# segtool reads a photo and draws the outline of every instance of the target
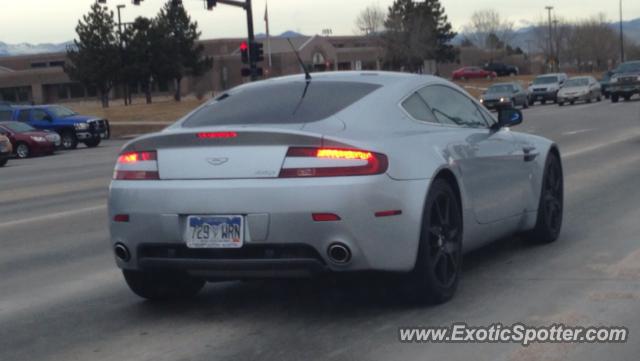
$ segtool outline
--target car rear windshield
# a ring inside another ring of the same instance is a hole
[[[585,86],[589,85],[589,80],[586,78],[578,78],[576,79],[571,79],[566,83],[566,87],[576,87]]]
[[[515,89],[513,85],[494,85],[496,86],[491,86],[487,91],[487,93],[509,93],[514,91]]]
[[[339,112],[381,87],[380,85],[356,82],[326,81],[312,81],[308,84],[302,81],[267,83],[249,87],[218,96],[217,100],[203,107],[184,122],[183,127],[191,128],[195,127],[225,125],[289,124],[306,123],[322,120]]]
[[[554,76],[547,76],[545,77],[539,77],[534,80],[533,84],[539,85],[540,84],[548,84],[557,83],[558,81],[558,77]]]
[[[1,125],[7,128],[16,133],[21,133],[33,131],[36,129],[27,124],[18,122],[2,122],[4,123],[0,123],[0,125]]]

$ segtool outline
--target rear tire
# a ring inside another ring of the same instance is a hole
[[[98,146],[101,142],[101,139],[99,138],[95,138],[88,140],[84,142],[85,145],[90,148],[94,148]]]
[[[455,192],[450,184],[443,179],[436,179],[432,184],[425,203],[420,240],[415,268],[409,276],[410,297],[419,303],[439,304],[449,301],[454,295],[458,286],[462,262],[462,236],[463,228],[461,208]]]
[[[558,104],[560,107],[564,106],[564,102],[558,102]]]
[[[619,95],[617,94],[611,94],[611,102],[614,103],[618,103],[619,101]]]
[[[8,158],[0,158],[0,167],[4,167],[7,163],[8,162]]]
[[[61,147],[66,150],[72,150],[77,148],[78,142],[74,132],[69,130],[67,130],[61,133]]]
[[[549,153],[545,166],[543,178],[536,225],[534,229],[526,235],[530,243],[544,244],[551,243],[557,240],[561,231],[563,218],[564,196],[564,184],[562,167],[560,158],[554,153]]]
[[[545,105],[546,104],[546,100],[541,100],[541,105]]]
[[[126,282],[131,290],[137,295],[145,299],[158,301],[190,298],[196,295],[205,285],[205,281],[200,279],[195,278],[183,273],[156,271],[143,272],[139,271],[123,270],[123,274]]]

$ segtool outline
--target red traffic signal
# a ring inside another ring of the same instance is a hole
[[[240,45],[240,50],[242,63],[244,64],[248,64],[249,62],[249,47],[247,42],[245,41],[243,41]]]

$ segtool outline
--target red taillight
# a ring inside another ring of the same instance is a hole
[[[141,152],[127,152],[120,155],[116,165],[113,178],[117,180],[158,180],[159,176],[156,151],[143,151]]]
[[[118,159],[118,164],[125,164],[134,163],[142,161],[157,161],[157,154],[154,150],[153,152],[129,152],[121,154]]]
[[[238,137],[236,132],[202,132],[197,134],[198,139],[215,139],[234,138]]]
[[[325,222],[336,221],[340,221],[341,219],[338,215],[330,213],[313,213],[312,216],[313,220],[317,222]]]
[[[121,223],[125,223],[129,222],[130,219],[128,214],[119,214],[114,216],[114,222]]]
[[[402,214],[402,211],[400,210],[389,210],[385,211],[376,212],[374,217],[388,217],[400,215]]]
[[[280,173],[280,178],[307,177],[326,177],[347,176],[370,175],[381,174],[387,171],[388,165],[388,161],[385,155],[368,151],[356,149],[320,148],[310,148],[292,147],[288,151],[284,165]]]

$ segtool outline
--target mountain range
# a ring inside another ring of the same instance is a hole
[[[10,44],[0,41],[0,56],[25,55],[45,53],[60,52],[65,51],[69,45],[74,43],[71,41],[60,43],[54,43],[32,44],[28,43]],[[535,38],[533,26],[520,28],[516,30],[516,35],[511,43],[512,47],[520,47],[526,51],[529,42]],[[640,18],[623,22],[623,29],[627,37],[635,42],[640,43]],[[274,37],[284,37],[282,38],[304,36],[296,31],[287,31],[279,35],[274,35]],[[452,42],[457,45],[461,43],[464,38],[464,34],[459,34]],[[609,25],[617,30],[620,24],[613,22]],[[266,34],[256,34],[256,38],[265,38]]]

